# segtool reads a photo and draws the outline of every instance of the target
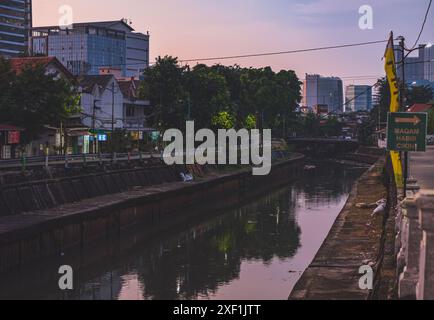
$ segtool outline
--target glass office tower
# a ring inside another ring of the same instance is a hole
[[[136,33],[129,23],[123,20],[117,21],[92,22],[88,23],[76,23],[66,28],[62,28],[58,26],[52,26],[38,27],[33,29],[32,38],[32,53],[42,55],[55,56],[69,71],[75,75],[98,75],[101,68],[109,67],[115,69],[119,69],[122,76],[127,77],[139,77],[143,70],[149,66],[149,34]]]
[[[0,0],[0,55],[6,57],[15,57],[29,52],[28,48],[30,32],[32,25],[32,7],[31,0]]]

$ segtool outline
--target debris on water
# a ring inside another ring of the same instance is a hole
[[[357,203],[356,206],[357,208],[364,209],[372,209],[377,207],[377,204],[375,203],[367,204],[369,203]]]
[[[306,165],[304,168],[304,170],[308,171],[313,170],[317,169],[316,168],[316,166],[314,165]]]
[[[372,216],[372,217],[385,214],[387,205],[387,200],[385,199],[380,199],[376,204],[377,206],[375,210],[373,211]]]

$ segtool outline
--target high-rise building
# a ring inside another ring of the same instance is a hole
[[[306,74],[306,78],[304,82],[303,99],[303,105],[307,107],[312,110],[314,106],[319,105],[328,106],[329,112],[342,112],[344,103],[343,94],[343,83],[341,79],[336,77],[323,77],[319,75],[314,75]]]
[[[424,80],[424,72],[425,54],[425,50],[423,44],[419,48],[417,56],[410,56],[405,59],[405,65],[404,69],[406,82],[412,82],[422,80]],[[395,48],[395,58],[397,65],[397,75],[400,79],[402,76],[402,72],[401,65],[403,57],[402,56],[402,52],[400,46],[396,45]],[[407,52],[404,53],[407,54]]]
[[[434,81],[434,45],[429,45],[431,46],[427,46],[424,50],[424,59],[425,61],[423,65],[424,67],[424,80],[430,81],[432,84]]]
[[[149,66],[149,34],[137,33],[125,19],[119,21],[113,21],[82,23],[73,24],[70,28],[57,26],[39,27],[33,29],[32,40],[32,53],[53,56],[57,57],[74,75],[98,75],[100,72],[100,68],[107,68],[120,69],[123,77],[140,77],[144,69]]]
[[[16,57],[28,53],[29,49],[29,38],[32,25],[32,4],[31,0],[0,0],[0,55],[6,57]]]
[[[345,108],[345,112],[368,111],[372,109],[373,102],[372,93],[372,87],[367,85],[350,85],[346,87],[345,101],[346,99]]]

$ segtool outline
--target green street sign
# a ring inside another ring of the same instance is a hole
[[[388,125],[387,148],[389,151],[426,152],[427,127],[427,113],[407,113],[400,112],[396,113],[388,113]]]
[[[91,130],[93,129],[89,130],[89,133],[95,135],[100,135],[105,134],[105,131],[103,130],[98,129],[100,130]]]

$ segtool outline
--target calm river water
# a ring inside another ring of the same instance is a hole
[[[232,299],[287,299],[291,291],[316,254],[349,196],[352,185],[366,168],[352,168],[331,164],[321,164],[314,170],[305,172],[303,177],[281,189],[273,191],[250,203],[228,211],[214,214],[207,214],[206,218],[165,234],[138,246],[128,254],[98,262],[91,269],[75,270],[75,289],[67,295],[56,290],[58,276],[35,282],[16,276],[0,284],[0,298],[73,299]]]

